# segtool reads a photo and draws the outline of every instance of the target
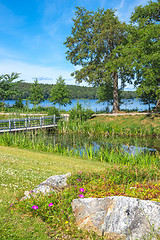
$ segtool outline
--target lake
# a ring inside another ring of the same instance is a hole
[[[62,106],[61,109],[68,111],[76,105],[79,100],[80,105],[81,103],[83,108],[89,108],[96,112],[97,111],[105,110],[106,106],[107,108],[107,103],[97,103],[98,99],[82,99],[76,100],[78,99],[72,99],[71,102],[71,104],[66,106],[67,107]],[[136,109],[139,111],[149,110],[148,109],[148,105],[143,104],[139,99],[125,99],[123,104],[120,107],[121,110],[132,110]],[[53,106],[48,100],[46,100],[40,104],[39,105],[44,107],[48,107]],[[12,106],[15,102],[15,100],[7,100],[4,102],[10,106]],[[33,103],[32,105],[29,101],[28,107],[29,105],[29,108],[33,108]],[[112,109],[112,106],[109,106],[109,111],[113,110]],[[153,104],[151,104],[151,108],[156,106]],[[24,106],[26,103],[26,102],[24,99],[23,102]],[[58,108],[59,107],[57,103],[55,106]]]

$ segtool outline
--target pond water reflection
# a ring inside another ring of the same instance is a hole
[[[155,153],[155,150],[156,151],[160,152],[159,139],[155,138],[147,137],[148,138],[128,137],[117,136],[111,137],[113,136],[98,138],[96,138],[83,135],[67,134],[55,134],[54,137],[55,144],[59,145],[63,148],[71,150],[73,149],[76,150],[81,153],[82,152],[86,149],[89,149],[95,152],[99,150],[101,148],[110,150],[115,149],[120,149],[127,153],[135,155],[135,154],[143,152],[149,152]]]

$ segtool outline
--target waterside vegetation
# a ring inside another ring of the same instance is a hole
[[[147,167],[128,165],[107,163],[89,159],[55,154],[9,147],[0,146],[0,152],[1,172],[2,182],[0,186],[1,196],[0,203],[1,217],[1,225],[0,227],[1,239],[78,239],[109,239],[107,236],[101,237],[91,232],[91,233],[77,229],[71,207],[71,202],[74,198],[85,197],[102,197],[118,195],[123,196],[137,197],[143,199],[147,199],[156,201],[160,201],[160,174],[159,167]],[[29,200],[19,201],[24,195],[24,191],[30,191],[40,183],[49,177],[55,174],[61,174],[66,173],[66,170],[72,173],[71,177],[68,181],[68,187],[62,191],[50,194],[46,196],[41,195],[36,198],[30,198]],[[156,239],[160,239],[157,235]]]

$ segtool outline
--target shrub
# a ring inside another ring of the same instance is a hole
[[[77,120],[77,119],[81,121],[86,121],[86,120],[91,118],[91,117],[94,112],[95,111],[90,110],[92,109],[87,109],[83,108],[81,104],[78,102],[77,102],[76,106],[69,111],[70,116],[70,120]]]

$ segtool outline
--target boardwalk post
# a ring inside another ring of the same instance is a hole
[[[25,127],[27,130],[27,118],[25,118]]]
[[[28,117],[28,124],[30,128],[30,117]]]
[[[14,130],[16,128],[15,117],[14,119]]]
[[[53,123],[55,127],[55,114],[53,117]]]
[[[9,120],[9,130],[11,133],[11,120]]]
[[[40,126],[42,129],[42,117],[40,117]]]

